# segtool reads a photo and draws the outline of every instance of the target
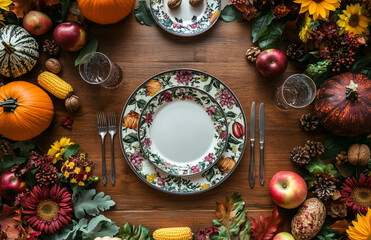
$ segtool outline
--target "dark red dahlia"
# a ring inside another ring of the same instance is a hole
[[[371,177],[366,177],[363,173],[358,180],[354,177],[346,179],[343,184],[340,192],[342,197],[341,200],[346,202],[348,207],[354,212],[360,212],[365,215],[368,208],[371,208]]]
[[[50,186],[35,186],[30,193],[28,198],[21,203],[23,210],[24,217],[30,225],[34,229],[47,234],[52,234],[56,232],[64,227],[72,220],[73,204],[71,199],[71,195],[67,189],[56,185]]]

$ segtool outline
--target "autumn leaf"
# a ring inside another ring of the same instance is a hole
[[[218,228],[219,232],[219,239],[230,239],[238,234],[241,230],[241,226],[245,223],[247,219],[246,214],[247,216],[247,210],[244,210],[245,202],[241,199],[241,195],[239,193],[235,193],[231,196],[227,196],[225,204],[217,203],[216,214],[218,218],[213,220],[213,225]]]
[[[21,215],[21,210],[18,206],[10,207],[8,205],[4,205],[3,210],[0,215],[0,219],[1,231],[3,231],[9,239],[25,239],[27,238],[27,234],[23,228],[22,226]],[[24,236],[20,238],[19,236]]]
[[[278,228],[281,221],[278,216],[279,216],[279,213],[277,209],[276,205],[272,212],[272,216],[268,217],[265,217],[262,213],[259,219],[250,218],[252,225],[252,234],[254,238],[254,240],[265,240],[272,239],[277,231]]]
[[[18,18],[23,18],[25,14],[34,9],[39,10],[40,10],[40,8],[47,6],[51,6],[60,3],[60,0],[14,0],[13,2],[14,4],[10,6],[11,11],[15,13]]]
[[[339,220],[334,223],[335,224],[330,225],[330,227],[331,229],[336,231],[340,233],[340,234],[344,234],[348,228],[350,224],[344,219],[343,220]]]

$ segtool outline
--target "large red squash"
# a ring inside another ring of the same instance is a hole
[[[121,20],[127,16],[132,11],[135,1],[136,0],[77,0],[78,6],[80,10],[84,17],[96,23],[103,24],[110,24],[115,23]]]
[[[318,90],[314,105],[316,114],[319,119],[322,126],[332,133],[336,135],[353,137],[362,134],[371,132],[371,81],[364,74],[347,73],[343,73],[325,81]]]
[[[49,95],[39,87],[30,83],[22,81],[15,81],[0,87],[0,134],[10,139],[18,141],[22,141],[30,139],[42,133],[50,124],[53,118],[54,112],[54,107]]]

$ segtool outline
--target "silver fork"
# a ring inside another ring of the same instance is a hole
[[[108,131],[111,136],[111,181],[112,187],[115,183],[115,170],[114,151],[114,136],[116,133],[116,119],[115,112],[109,112],[108,115],[108,122],[109,124]]]
[[[102,181],[105,186],[107,182],[107,173],[105,157],[105,151],[104,142],[105,136],[107,133],[107,125],[106,118],[103,112],[97,112],[97,118],[98,128],[98,132],[102,139]]]

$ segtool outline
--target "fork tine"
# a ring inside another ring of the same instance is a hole
[[[97,118],[97,123],[99,129],[100,127],[100,112],[96,112]]]

